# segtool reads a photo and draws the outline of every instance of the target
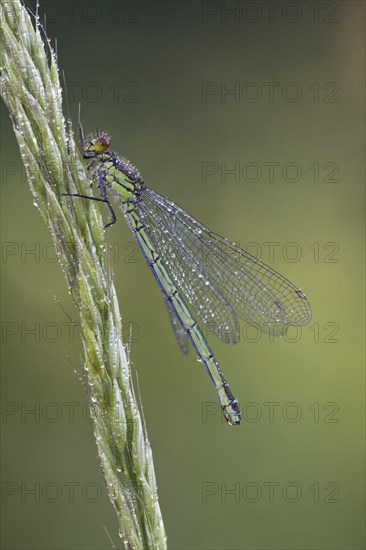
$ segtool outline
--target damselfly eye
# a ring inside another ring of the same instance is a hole
[[[104,149],[107,149],[110,145],[110,138],[107,136],[101,136],[97,138],[97,142],[100,147]]]
[[[90,136],[86,142],[83,153],[84,158],[89,159],[97,156],[98,155],[103,153],[109,149],[111,142],[110,136],[104,132],[100,133],[97,133]]]
[[[96,154],[102,153],[106,151],[109,148],[111,141],[108,135],[106,134],[101,134],[103,135],[98,135],[93,139],[92,140],[93,148]]]

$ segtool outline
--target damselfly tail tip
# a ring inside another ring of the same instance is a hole
[[[230,404],[223,407],[223,413],[228,425],[233,426],[239,426],[241,422],[241,413],[238,402],[236,399],[235,401],[230,403]]]

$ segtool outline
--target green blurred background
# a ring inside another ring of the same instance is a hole
[[[244,329],[240,344],[230,348],[208,335],[224,373],[247,414],[239,430],[227,427],[216,408],[216,393],[192,350],[184,357],[175,341],[162,297],[122,218],[109,232],[126,340],[132,323],[132,363],[138,374],[149,435],[153,449],[161,503],[170,549],[359,549],[363,547],[364,273],[364,3],[359,1],[282,3],[208,2],[59,2],[41,2],[40,13],[47,15],[47,31],[52,40],[57,37],[59,62],[68,82],[70,115],[75,123],[80,100],[84,130],[105,129],[113,135],[113,148],[136,163],[150,186],[175,201],[209,227],[255,252],[307,292],[313,308],[313,320],[299,332],[291,328],[288,339],[272,341]],[[50,236],[32,202],[7,112],[1,105],[2,350],[2,547],[8,549],[111,549],[106,529],[117,548],[122,548],[113,511],[106,496],[91,427],[84,414],[87,407],[84,389],[73,369],[81,370],[82,352],[77,328],[73,336],[68,316],[78,322],[61,270],[49,245]],[[223,172],[237,164],[243,171],[238,177]],[[270,162],[277,163],[272,182],[268,176]],[[236,86],[240,96],[224,94]]]

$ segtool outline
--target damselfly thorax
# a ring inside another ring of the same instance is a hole
[[[123,203],[135,202],[139,197],[144,186],[144,182],[137,168],[129,161],[120,157],[115,153],[111,151],[106,151],[96,157],[89,159],[87,167],[91,180],[96,182],[103,196],[104,187],[113,192],[114,196],[119,199]]]

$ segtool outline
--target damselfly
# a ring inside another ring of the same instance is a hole
[[[69,195],[103,202],[108,206],[111,218],[105,227],[116,223],[116,216],[109,197],[116,199],[162,292],[178,342],[183,352],[187,353],[189,340],[206,369],[216,389],[225,418],[230,425],[239,425],[241,420],[240,407],[221,371],[217,361],[187,303],[195,310],[203,322],[224,342],[234,344],[240,339],[238,317],[249,323],[255,323],[260,329],[277,335],[288,327],[306,325],[311,317],[311,309],[304,293],[284,277],[233,243],[212,232],[171,201],[148,188],[136,167],[132,163],[109,150],[111,141],[107,133],[96,133],[85,140],[81,129],[83,154],[91,180],[99,189],[101,198],[78,194]]]

